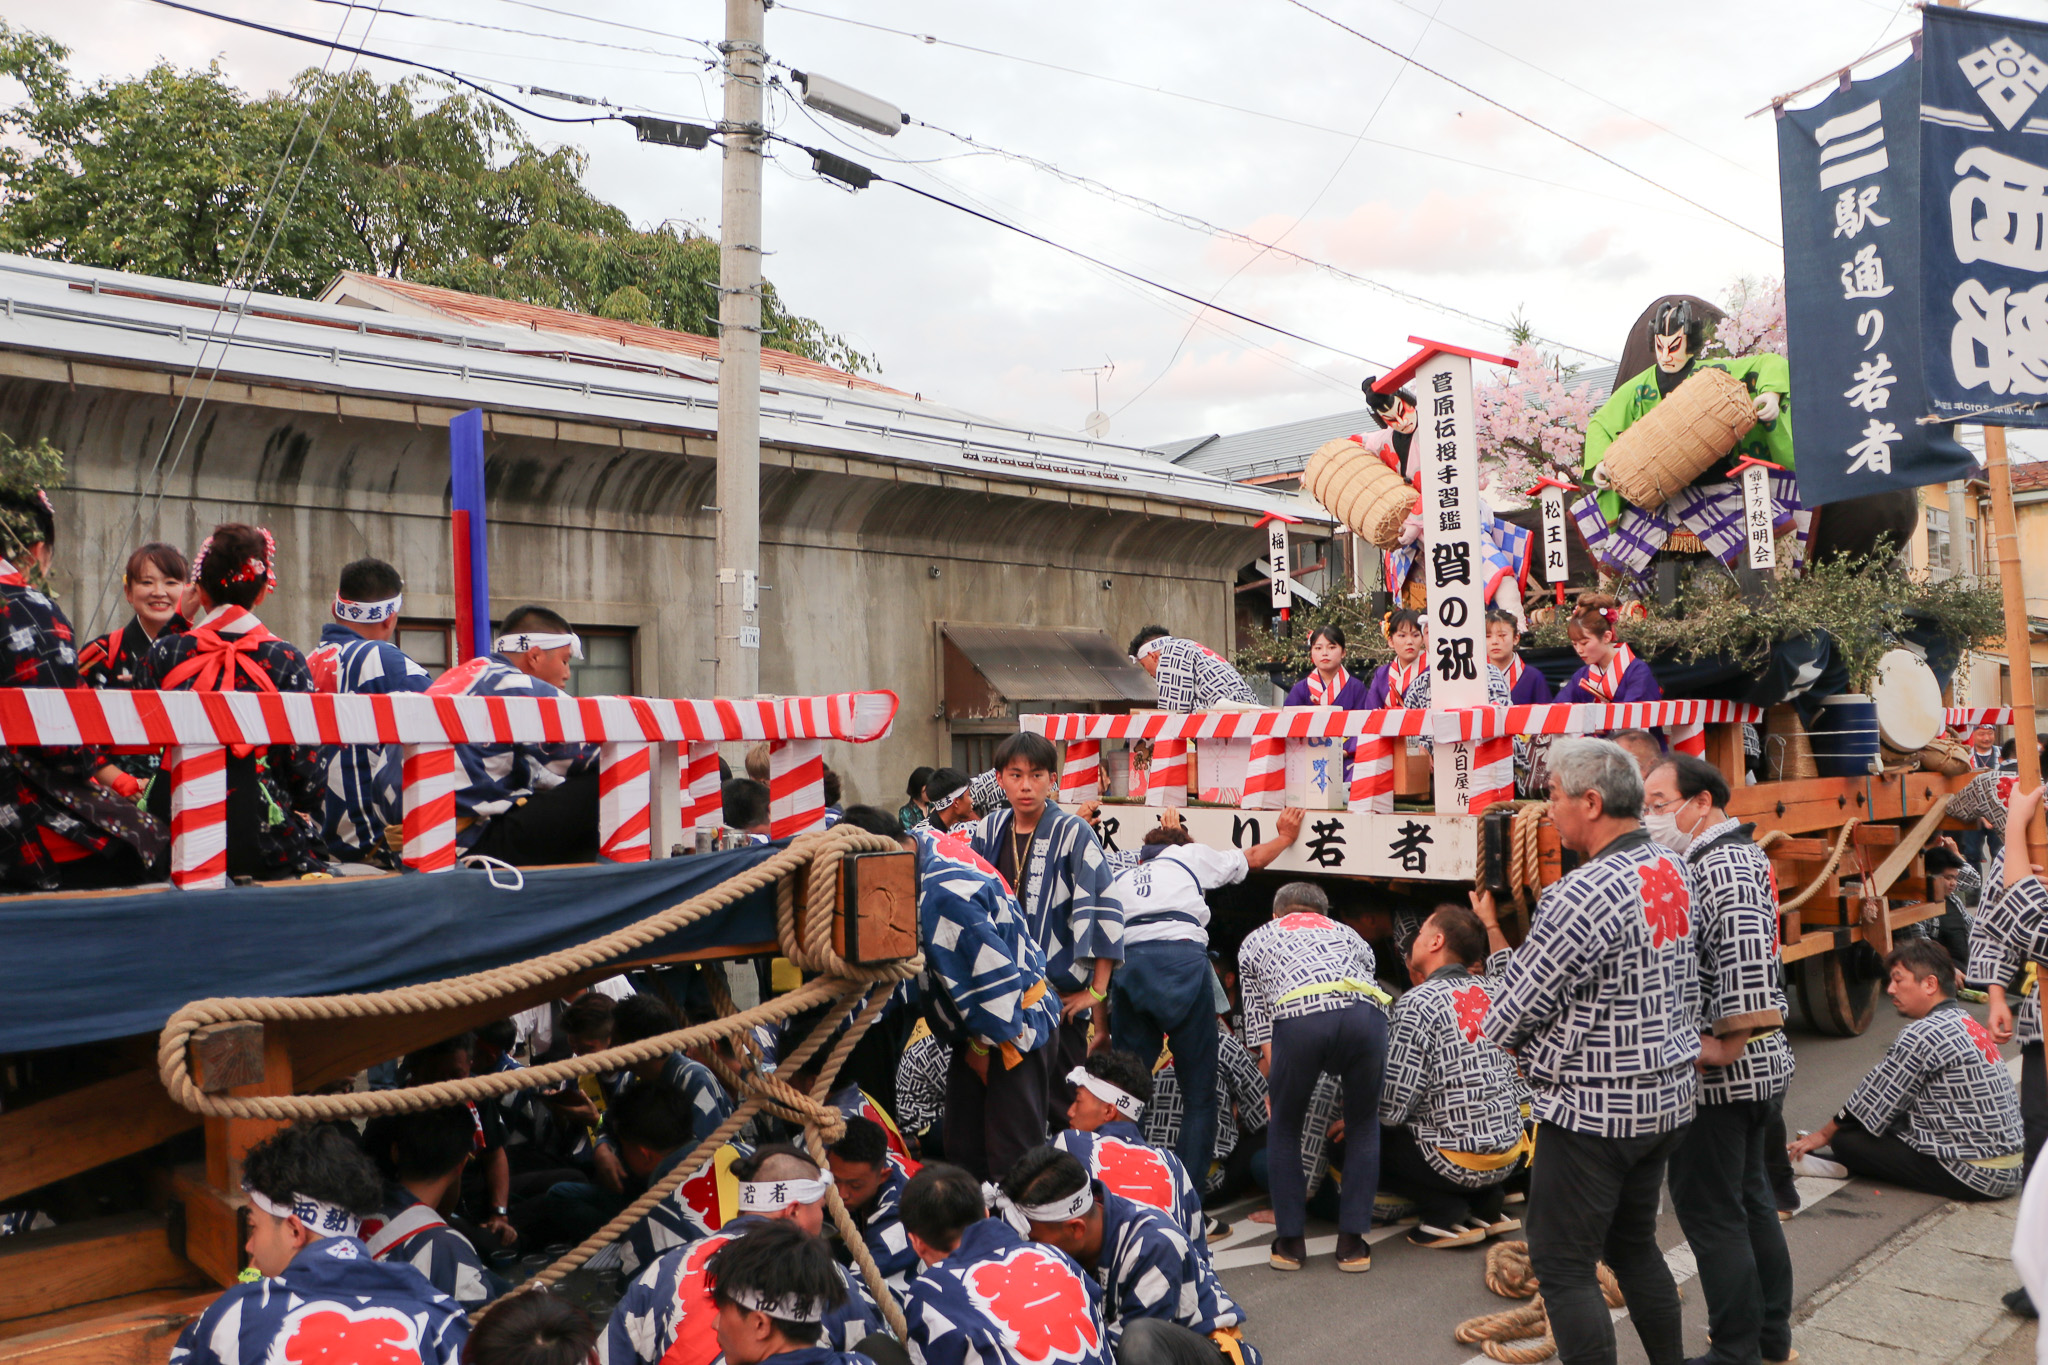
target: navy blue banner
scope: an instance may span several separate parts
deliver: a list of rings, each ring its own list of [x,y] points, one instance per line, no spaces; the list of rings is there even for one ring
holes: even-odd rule
[[[1780,113],[1778,130],[1792,411],[1797,415],[1795,456],[1800,498],[1807,506],[1976,475],[1979,466],[1947,427],[1919,423],[1926,414],[1918,272],[1920,222],[1918,207],[1920,63],[1911,57],[1888,72],[1847,86],[1812,108]]]
[[[1922,212],[1928,395],[1933,413],[1943,417],[1999,425],[2048,426],[2048,97],[2048,25],[1933,6],[1924,10],[1924,81],[1921,97]]]

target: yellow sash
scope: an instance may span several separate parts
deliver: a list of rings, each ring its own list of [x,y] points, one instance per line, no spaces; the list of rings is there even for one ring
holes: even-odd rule
[[[1276,1006],[1283,1006],[1296,1001],[1330,993],[1343,992],[1361,995],[1384,1008],[1391,1004],[1391,996],[1373,983],[1350,978],[1340,980],[1316,983],[1295,988],[1281,995],[1276,1002]]]
[[[1526,1128],[1517,1144],[1505,1152],[1496,1154],[1474,1154],[1440,1147],[1436,1149],[1443,1158],[1462,1169],[1477,1172],[1491,1172],[1505,1169],[1533,1151],[1533,1136]]]
[[[2024,1163],[2024,1153],[2013,1153],[1996,1157],[1973,1159],[1968,1160],[1968,1164],[1981,1169],[1994,1170],[2021,1169]]]
[[[1043,999],[1050,989],[1048,981],[1041,979],[1025,991],[1020,1002],[1020,1009],[1029,1009]],[[1000,1045],[1000,1052],[1005,1070],[1012,1069],[1021,1063],[1025,1054],[1013,1043],[1006,1041]]]

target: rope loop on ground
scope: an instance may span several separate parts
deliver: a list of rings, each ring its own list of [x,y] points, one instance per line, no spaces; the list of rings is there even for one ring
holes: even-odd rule
[[[1506,1365],[1534,1365],[1557,1354],[1538,1280],[1533,1272],[1526,1241],[1498,1242],[1487,1249],[1484,1272],[1487,1288],[1504,1297],[1529,1299],[1522,1307],[1468,1319],[1454,1329],[1454,1339],[1463,1344],[1478,1344],[1485,1355]],[[1604,1301],[1611,1309],[1624,1306],[1616,1277],[1604,1262],[1595,1265]]]

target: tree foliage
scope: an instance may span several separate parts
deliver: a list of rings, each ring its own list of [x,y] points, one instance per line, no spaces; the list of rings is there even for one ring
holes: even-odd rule
[[[160,64],[138,77],[81,86],[70,77],[63,45],[0,21],[0,72],[20,80],[28,96],[0,116],[0,249],[103,267],[312,298],[345,269],[715,336],[719,247],[710,237],[665,225],[648,232],[582,185],[587,155],[570,145],[544,150],[529,140],[511,114],[490,100],[420,76],[383,85],[366,73],[302,72],[286,90],[252,98],[232,86],[217,63],[200,72]],[[815,321],[787,310],[770,285],[764,296],[764,344],[857,372],[875,363]]]

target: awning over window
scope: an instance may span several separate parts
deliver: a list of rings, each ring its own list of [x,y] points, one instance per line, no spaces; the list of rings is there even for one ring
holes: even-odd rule
[[[946,714],[949,719],[987,719],[1007,715],[1007,705],[1029,702],[1082,702],[1153,705],[1157,690],[1150,676],[1101,630],[1036,628],[951,624],[941,626]]]

